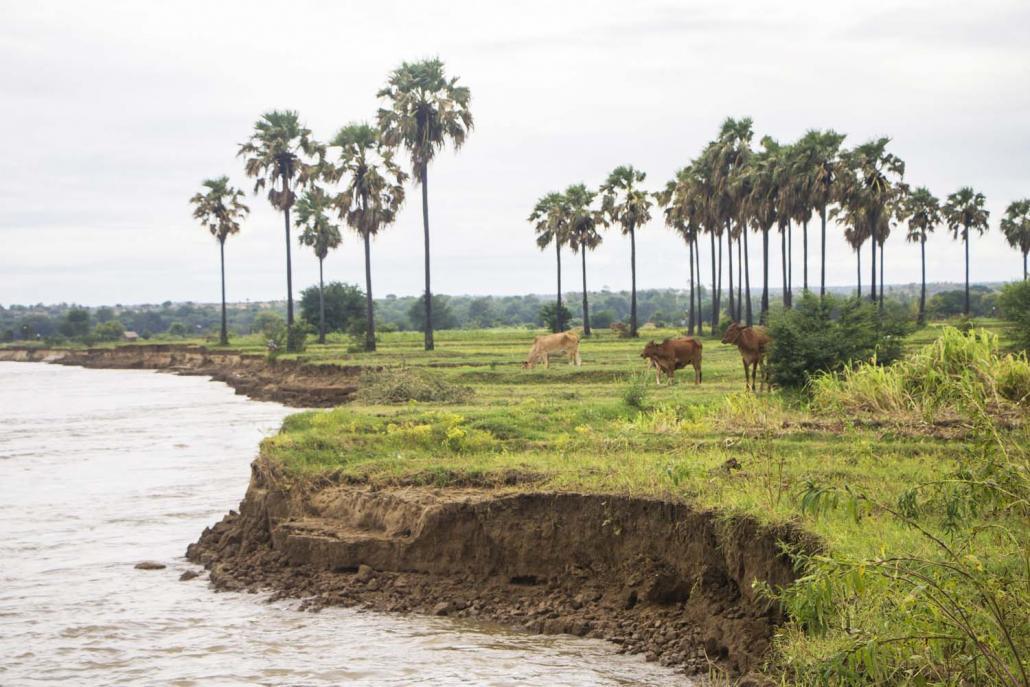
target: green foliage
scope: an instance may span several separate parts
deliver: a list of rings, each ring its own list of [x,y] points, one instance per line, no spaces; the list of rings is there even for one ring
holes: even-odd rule
[[[818,408],[847,413],[864,412],[886,417],[915,413],[931,421],[944,409],[964,414],[1002,410],[1005,403],[1026,404],[1030,401],[1030,363],[1025,356],[1000,356],[997,336],[983,330],[974,330],[966,334],[947,326],[939,338],[916,353],[888,367],[865,363],[847,365],[837,374],[825,374],[812,382],[813,405]]]
[[[457,328],[457,320],[450,306],[450,297],[432,294],[432,309],[433,329],[438,330],[445,330]],[[408,311],[408,317],[413,329],[420,331],[425,331],[425,300],[423,295],[412,303]]]
[[[87,336],[90,332],[91,317],[89,311],[83,308],[79,308],[73,307],[67,311],[60,325],[59,330],[62,335],[69,338],[81,338]]]
[[[615,312],[609,309],[606,309],[590,313],[591,326],[598,329],[605,329],[618,319],[618,318]]]
[[[253,331],[260,333],[266,340],[275,340],[280,331],[285,325],[285,318],[277,311],[265,311],[258,312],[253,321]]]
[[[188,330],[185,324],[181,322],[173,322],[168,330],[168,334],[172,336],[180,337],[184,337],[188,334]]]
[[[431,373],[408,368],[381,369],[379,370],[367,370],[362,374],[356,399],[363,403],[375,405],[405,403],[413,401],[426,402],[459,403],[467,401],[473,396],[473,390],[467,386],[450,383]]]
[[[557,303],[553,302],[540,307],[538,323],[548,328],[553,332],[565,331],[572,319],[572,315],[568,308],[563,303],[561,307],[560,316],[560,326],[559,323]]]
[[[959,316],[964,313],[964,290],[950,290],[940,292],[929,298],[927,302],[927,312],[931,318],[940,319]],[[970,315],[980,317],[993,315],[997,302],[997,293],[988,287],[980,285],[970,285]]]
[[[111,320],[97,325],[94,329],[94,337],[100,341],[116,341],[122,338],[125,330],[120,321],[116,320]]]
[[[855,299],[822,298],[806,292],[792,309],[774,312],[770,327],[772,343],[768,358],[771,379],[776,385],[786,387],[804,387],[816,374],[841,370],[849,362],[876,359],[883,364],[900,356],[902,337],[912,328],[905,309],[889,308],[881,317],[875,304]]]
[[[1012,325],[1012,333],[1016,346],[1025,351],[1030,351],[1030,280],[1024,280],[1009,284],[1002,288],[998,301],[1002,317]]]
[[[303,319],[291,326],[286,326],[286,352],[295,353],[303,352],[306,348],[306,340],[311,326]]]
[[[631,374],[625,384],[622,395],[622,399],[627,407],[639,410],[644,410],[647,406],[647,401],[650,391],[650,383],[651,375],[650,370],[635,374]]]
[[[357,339],[363,338],[366,330],[366,302],[364,293],[358,286],[334,281],[325,285],[324,293],[325,307],[325,324],[327,332],[343,332]],[[317,284],[302,290],[300,307],[302,318],[316,324],[319,320],[319,290]]]

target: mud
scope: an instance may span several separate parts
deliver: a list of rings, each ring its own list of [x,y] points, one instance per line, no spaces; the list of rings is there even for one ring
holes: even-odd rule
[[[269,360],[265,356],[213,350],[200,346],[161,344],[84,349],[11,348],[0,349],[0,361],[43,362],[92,368],[125,369],[151,369],[183,375],[207,376],[230,386],[239,394],[258,400],[273,401],[297,408],[331,407],[350,400],[357,388],[357,382],[362,368],[358,366],[320,365],[291,360]]]
[[[738,676],[758,668],[783,614],[751,586],[754,579],[781,586],[795,580],[795,573],[779,542],[812,549],[813,543],[795,528],[768,529],[747,518],[727,518],[678,503],[643,498],[565,493],[505,493],[497,490],[412,487],[380,490],[360,485],[291,480],[262,458],[252,465],[252,478],[239,512],[231,512],[187,549],[187,558],[208,568],[212,584],[219,590],[274,590],[274,598],[299,597],[304,607],[314,611],[328,605],[359,606],[385,611],[427,613],[493,621],[538,633],[562,633],[606,639],[631,652],[692,673],[715,671]]]

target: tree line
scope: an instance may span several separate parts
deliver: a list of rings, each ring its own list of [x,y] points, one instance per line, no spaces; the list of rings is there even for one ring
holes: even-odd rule
[[[405,198],[404,185],[409,176],[393,160],[399,148],[408,154],[414,181],[421,189],[424,248],[424,349],[433,350],[433,321],[431,287],[428,194],[428,168],[437,152],[448,144],[460,149],[473,126],[469,88],[458,84],[458,77],[447,77],[442,61],[431,59],[403,64],[389,74],[386,84],[376,95],[385,105],[378,110],[375,124],[357,121],[343,126],[327,144],[315,140],[294,110],[276,110],[262,114],[248,140],[239,146],[238,156],[243,158],[245,175],[255,179],[254,193],[267,189],[269,204],[283,213],[286,245],[287,327],[294,328],[291,245],[291,210],[296,209],[295,220],[300,243],[311,248],[319,262],[319,342],[325,343],[325,319],[323,261],[341,243],[340,222],[360,235],[364,244],[366,315],[364,349],[373,351],[376,345],[371,266],[371,238],[394,223]],[[191,198],[195,216],[220,243],[222,306],[221,344],[229,342],[226,318],[224,241],[237,232],[250,209],[242,202],[243,192],[230,185],[227,175],[203,181],[203,189]]]
[[[727,296],[726,314],[732,321],[754,324],[749,234],[761,242],[761,292],[757,320],[766,323],[770,307],[770,232],[779,232],[782,270],[780,277],[783,307],[790,310],[793,300],[794,228],[802,229],[801,289],[807,292],[817,285],[809,269],[809,224],[819,223],[819,295],[826,295],[826,242],[828,221],[834,219],[856,256],[857,297],[863,298],[861,254],[868,242],[870,259],[868,297],[883,310],[885,245],[894,228],[906,226],[906,240],[920,244],[922,264],[918,320],[926,318],[926,243],[933,230],[943,225],[963,244],[965,265],[964,314],[972,312],[969,274],[971,233],[983,234],[990,227],[985,195],[965,186],[939,200],[924,186],[912,188],[904,178],[905,162],[889,150],[890,139],[884,136],[849,148],[844,146],[845,135],[832,130],[811,130],[794,143],[783,144],[766,135],[755,148],[752,120],[727,118],[715,139],[658,191],[645,190],[646,173],[627,164],[615,168],[595,192],[581,183],[541,197],[529,215],[539,248],[554,247],[558,271],[556,331],[568,326],[562,318],[561,253],[563,245],[582,257],[584,334],[591,334],[587,287],[586,253],[602,243],[602,229],[614,227],[629,238],[631,285],[629,335],[638,334],[635,233],[650,220],[655,207],[661,208],[666,226],[679,234],[688,245],[690,303],[687,312],[689,334],[702,331],[705,318],[700,304],[701,252],[707,234],[712,292],[709,323],[713,335],[719,325],[723,294]],[[1025,280],[1030,249],[1030,198],[1011,202],[999,226],[1010,245],[1022,253]],[[724,256],[728,289],[723,289]]]

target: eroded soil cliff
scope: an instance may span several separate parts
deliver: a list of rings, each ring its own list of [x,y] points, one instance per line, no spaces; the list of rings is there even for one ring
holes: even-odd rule
[[[318,365],[288,360],[271,360],[259,355],[246,355],[231,351],[215,351],[199,346],[155,344],[85,349],[11,348],[0,349],[0,361],[44,362],[93,368],[130,369],[151,369],[185,375],[209,376],[214,380],[224,382],[240,394],[259,400],[275,401],[294,407],[331,407],[349,400],[357,388],[357,381],[361,368],[356,366]]]
[[[803,543],[803,535],[791,528],[768,529],[746,518],[725,518],[680,504],[645,498],[564,493],[514,493],[417,487],[377,490],[366,486],[290,480],[264,459],[253,464],[251,483],[240,508],[206,531],[187,551],[189,559],[211,569],[211,581],[219,590],[274,589],[278,595],[305,598],[304,606],[315,609],[328,605],[359,605],[387,611],[409,611],[492,620],[534,632],[563,633],[607,639],[634,653],[693,672],[708,671],[713,664],[730,674],[744,674],[758,666],[782,614],[751,587],[753,579],[784,586],[796,577],[778,542]]]

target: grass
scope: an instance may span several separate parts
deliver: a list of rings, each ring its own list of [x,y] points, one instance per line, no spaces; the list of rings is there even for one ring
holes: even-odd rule
[[[644,331],[640,340],[623,339],[606,330],[582,341],[580,369],[558,357],[548,369],[523,370],[520,366],[536,332],[520,329],[436,332],[437,351],[425,352],[418,332],[384,334],[376,353],[353,352],[351,340],[336,336],[293,357],[313,363],[369,366],[366,381],[382,386],[355,403],[327,411],[302,412],[287,418],[280,433],[263,441],[260,452],[299,477],[319,475],[377,485],[481,486],[506,491],[533,489],[630,494],[680,500],[729,515],[746,514],[768,524],[794,523],[817,535],[826,547],[820,559],[799,558],[808,576],[780,596],[793,618],[778,638],[771,666],[788,684],[998,684],[962,639],[942,639],[927,593],[905,585],[897,564],[884,573],[886,560],[922,561],[919,575],[951,561],[939,548],[942,540],[964,556],[955,565],[970,566],[968,576],[945,582],[978,621],[974,646],[995,636],[989,613],[973,613],[996,588],[1009,591],[1003,606],[1030,615],[1028,499],[995,497],[1022,493],[1027,481],[1026,360],[998,358],[996,340],[985,336],[971,344],[940,324],[931,324],[908,337],[906,361],[889,370],[860,366],[814,384],[814,399],[783,392],[760,396],[746,393],[738,350],[704,336],[704,384],[694,386],[692,371],[681,371],[674,385],[658,386],[638,355],[645,341],[680,334],[675,330]],[[233,348],[263,354],[263,344],[257,336],[234,339]],[[1003,426],[976,414],[1007,402]],[[1017,628],[1025,652],[1030,629],[1025,618]],[[991,403],[959,403],[966,393],[984,399],[988,390]],[[984,323],[1006,343],[1004,328],[990,321]],[[952,423],[945,432],[934,424],[945,415]],[[983,578],[986,591],[962,586]]]

